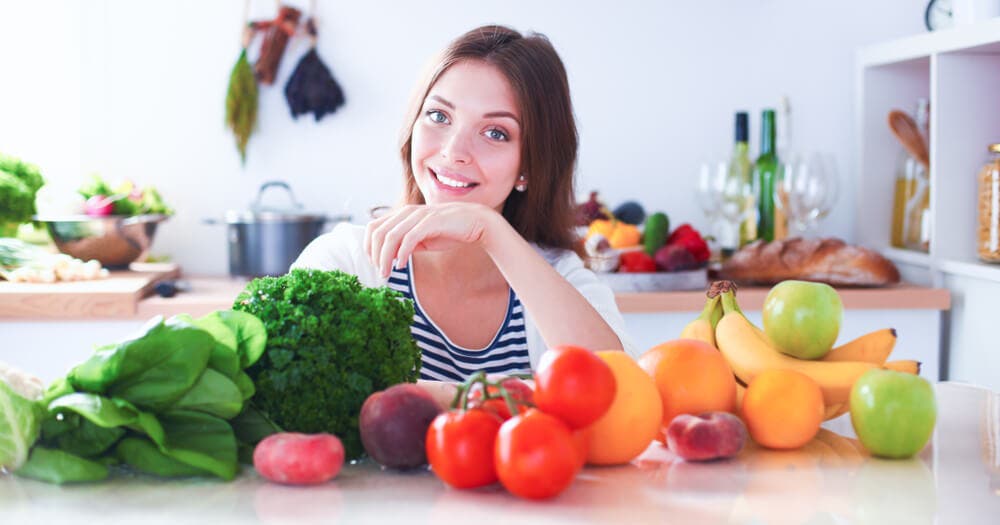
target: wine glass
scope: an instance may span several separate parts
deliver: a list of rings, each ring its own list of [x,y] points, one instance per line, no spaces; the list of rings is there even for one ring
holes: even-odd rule
[[[697,200],[711,225],[713,235],[722,249],[728,251],[734,250],[739,247],[740,237],[740,224],[751,214],[756,214],[756,208],[752,185],[750,179],[730,170],[730,164],[726,161],[702,163],[699,170]]]
[[[801,235],[813,228],[831,212],[838,196],[839,184],[834,157],[828,154],[815,153],[793,158],[789,161],[782,163],[777,182],[774,187],[774,198],[776,207],[785,213],[791,229]]]

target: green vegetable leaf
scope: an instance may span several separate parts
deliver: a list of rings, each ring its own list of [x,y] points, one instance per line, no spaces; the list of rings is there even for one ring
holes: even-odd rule
[[[251,403],[247,403],[245,409],[235,418],[230,421],[238,442],[251,445],[255,445],[268,436],[283,431],[280,427],[270,420],[259,410]]]
[[[39,434],[42,415],[39,405],[19,395],[4,381],[0,379],[0,466],[10,471],[16,471],[24,465],[28,458],[30,449],[37,439]]]
[[[207,332],[181,320],[175,319],[165,322],[158,316],[145,326],[142,335],[114,346],[100,348],[86,361],[72,370],[69,376],[70,382],[79,389],[124,399],[143,409],[160,411],[176,402],[198,379],[206,367],[212,350],[216,343],[214,338]]]
[[[53,400],[59,397],[75,392],[73,386],[65,376],[52,382],[46,389],[40,402],[43,407],[47,407]]]
[[[241,393],[244,401],[249,400],[255,393],[255,386],[251,378],[245,372],[241,371],[237,375],[234,381]]]
[[[116,457],[122,462],[142,472],[165,477],[178,477],[199,476],[208,474],[207,472],[165,455],[155,444],[146,439],[134,437],[128,437],[119,442],[115,450]]]
[[[74,482],[87,482],[104,480],[108,475],[108,467],[101,463],[83,458],[62,450],[44,448],[36,445],[32,450],[28,460],[16,473],[16,475],[52,483],[60,484]]]
[[[212,349],[208,363],[208,367],[216,370],[229,378],[234,378],[241,369],[237,352],[237,340],[235,332],[217,316],[213,313],[196,320],[185,314],[174,318],[188,321],[212,335],[216,342]]]
[[[129,402],[121,399],[110,399],[99,395],[87,393],[72,393],[56,399],[49,404],[48,408],[51,414],[63,414],[65,419],[67,412],[72,412],[81,416],[97,426],[108,428],[115,427],[126,427],[136,431],[144,433],[161,446],[165,446],[166,440],[164,429],[155,416],[141,411]],[[50,438],[49,429],[57,429],[56,425],[46,426],[46,438]]]
[[[217,416],[224,419],[231,419],[240,413],[243,407],[243,394],[234,382],[222,374],[211,368],[206,368],[196,384],[189,390],[172,406],[170,410],[193,410]]]
[[[97,425],[85,418],[75,418],[76,423],[75,427],[66,432],[60,433],[56,441],[60,449],[73,454],[87,458],[100,455],[109,449],[126,433],[125,429],[120,427],[102,427]]]
[[[240,358],[241,368],[246,368],[257,362],[266,349],[267,337],[267,332],[263,322],[256,316],[242,311],[232,310],[222,310],[214,313],[236,334],[237,344],[236,350]]]
[[[230,480],[234,478],[238,469],[236,440],[232,428],[226,421],[207,414],[190,411],[174,411],[163,414],[160,418],[167,435],[167,448],[164,452],[168,456],[189,465],[209,472],[223,479]]]

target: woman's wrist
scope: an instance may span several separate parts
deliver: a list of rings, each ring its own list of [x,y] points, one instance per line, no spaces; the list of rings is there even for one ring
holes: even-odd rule
[[[484,229],[480,244],[485,251],[489,254],[493,254],[504,245],[509,243],[510,239],[514,236],[519,237],[518,233],[502,214],[487,207],[484,213],[483,224]]]

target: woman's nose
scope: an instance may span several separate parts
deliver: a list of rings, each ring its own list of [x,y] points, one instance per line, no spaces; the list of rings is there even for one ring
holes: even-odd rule
[[[471,158],[471,153],[469,141],[467,134],[460,131],[455,131],[448,136],[442,145],[440,152],[441,156],[453,162],[460,163],[468,163]]]

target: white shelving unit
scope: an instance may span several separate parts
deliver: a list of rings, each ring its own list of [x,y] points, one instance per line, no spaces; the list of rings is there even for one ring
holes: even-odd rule
[[[987,157],[987,145],[1000,142],[1000,17],[978,23],[873,45],[859,50],[856,59],[856,138],[857,238],[861,244],[877,248],[898,265],[906,280],[952,289],[954,310],[943,317],[942,358],[950,358],[953,371],[947,378],[974,381],[1000,389],[1000,357],[978,356],[972,352],[995,353],[997,345],[981,327],[995,324],[993,310],[971,305],[1000,304],[1000,273],[1000,264],[981,263],[976,254],[978,174]],[[889,247],[895,171],[900,145],[889,129],[887,115],[892,108],[912,112],[918,97],[930,100],[930,177],[931,239],[928,253]]]
[[[857,57],[857,123],[858,177],[858,238],[863,244],[880,248],[886,256],[907,267],[919,268],[929,272],[944,272],[1000,282],[1000,265],[979,262],[975,252],[977,174],[987,155],[987,145],[1000,141],[1000,18],[977,24],[914,36],[861,49]],[[930,153],[932,234],[929,253],[891,248],[889,244],[894,177],[900,146],[888,127],[887,115],[893,108],[911,112],[916,100],[921,97],[930,99]]]

